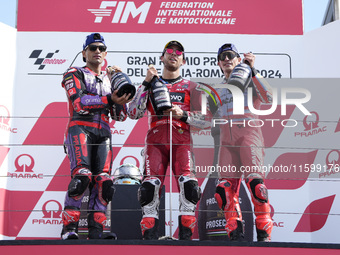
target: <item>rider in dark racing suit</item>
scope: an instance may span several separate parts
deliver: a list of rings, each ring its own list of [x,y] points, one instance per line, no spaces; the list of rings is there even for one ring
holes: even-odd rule
[[[164,64],[163,75],[159,79],[169,89],[172,106],[170,110],[164,111],[162,116],[157,115],[154,104],[151,99],[150,82],[153,76],[157,76],[157,70],[153,67],[149,68],[144,83],[138,88],[134,100],[130,103],[128,113],[129,117],[133,119],[138,119],[144,116],[146,109],[149,117],[149,129],[146,136],[146,144],[144,152],[144,178],[139,193],[139,200],[142,206],[143,218],[141,222],[142,235],[144,239],[158,239],[158,219],[159,215],[158,210],[160,201],[159,197],[164,181],[165,175],[170,159],[170,125],[169,114],[172,110],[173,116],[171,125],[172,129],[172,169],[180,192],[179,197],[179,240],[191,239],[194,227],[196,223],[195,212],[196,205],[200,198],[200,189],[196,178],[193,173],[193,159],[191,142],[190,127],[205,128],[210,127],[210,122],[204,120],[201,114],[192,110],[202,108],[197,99],[192,105],[190,110],[190,99],[193,98],[199,99],[200,92],[197,88],[197,84],[184,79],[179,74],[180,67],[185,63],[183,46],[178,41],[171,41],[165,47],[161,59]]]
[[[109,116],[115,120],[124,121],[127,117],[126,112],[127,108],[125,104],[128,102],[126,95],[118,97],[115,91],[111,93],[111,84],[108,76],[101,72],[102,63],[107,53],[104,38],[99,34],[92,34],[87,37],[83,47],[83,57],[86,62],[86,67],[72,67],[63,75],[62,86],[65,88],[68,100],[70,118],[65,135],[65,147],[70,161],[71,173],[71,179],[65,199],[63,217],[63,222],[62,239],[78,239],[78,225],[82,200],[85,192],[88,186],[90,190],[88,222],[89,238],[94,239],[104,238],[103,233],[103,228],[106,223],[106,218],[105,214],[108,204],[111,200],[114,192],[113,183],[110,177],[112,162],[112,155],[111,134],[109,124]],[[108,238],[113,237],[108,234]]]

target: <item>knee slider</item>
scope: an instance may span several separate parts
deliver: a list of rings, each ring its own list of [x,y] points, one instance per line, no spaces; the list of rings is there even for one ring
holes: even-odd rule
[[[178,180],[179,182],[181,191],[180,194],[181,195],[183,196],[183,190],[184,192],[184,197],[190,202],[196,205],[199,200],[200,200],[201,196],[201,190],[198,184],[198,182],[196,178],[190,177],[185,175],[181,175]]]
[[[150,177],[148,178],[147,178],[143,181],[141,186],[138,191],[138,199],[141,205],[141,206],[145,206],[149,204],[157,199],[159,195],[159,191],[161,183],[161,182],[158,178],[154,177]]]
[[[68,187],[68,196],[70,197],[74,197],[81,196],[86,190],[91,180],[91,172],[87,169],[83,168],[78,170],[77,170]]]
[[[268,201],[268,192],[267,188],[264,183],[263,179],[260,175],[256,174],[251,174],[251,175],[247,177],[246,183],[249,190],[252,194],[255,199],[262,203],[267,203]]]
[[[232,192],[231,188],[232,184],[228,181],[224,181],[226,180],[219,182],[219,183],[216,188],[215,195],[214,195],[219,207],[223,210],[224,210],[226,206],[228,209],[230,202],[230,198],[227,199],[227,193],[229,198]]]
[[[115,188],[114,188],[112,179],[110,178],[108,174],[104,173],[96,177],[96,181],[101,188],[102,188],[102,192],[101,196],[103,200],[107,203],[109,203],[112,199],[115,192]]]

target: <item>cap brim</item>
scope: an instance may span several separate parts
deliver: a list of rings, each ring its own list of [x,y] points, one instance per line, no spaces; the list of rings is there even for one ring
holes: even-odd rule
[[[164,49],[166,49],[173,45],[174,45],[180,48],[180,50],[184,52],[184,48],[182,44],[177,41],[172,41],[168,42],[165,46]]]

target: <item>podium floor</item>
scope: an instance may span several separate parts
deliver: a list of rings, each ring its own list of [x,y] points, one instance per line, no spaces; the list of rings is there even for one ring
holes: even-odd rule
[[[255,255],[272,254],[279,255],[287,254],[291,255],[296,254],[302,255],[306,254],[311,255],[339,254],[340,250],[340,244],[295,243],[288,243],[274,242],[268,243],[246,242],[236,242],[202,241],[157,240],[153,241],[141,240],[69,240],[65,241],[59,240],[4,240],[0,242],[0,250],[1,254],[24,254],[28,255],[33,254],[59,255],[64,254],[94,254],[98,253],[103,254],[159,254],[166,255],[187,254],[219,254],[222,252],[230,252],[230,254],[250,254]]]

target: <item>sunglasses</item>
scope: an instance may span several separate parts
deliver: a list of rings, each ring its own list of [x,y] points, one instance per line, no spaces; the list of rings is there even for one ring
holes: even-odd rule
[[[107,47],[103,45],[98,45],[100,46],[96,45],[89,45],[88,47],[90,51],[95,52],[98,48],[100,52],[105,52],[107,48]]]
[[[167,48],[166,51],[168,54],[171,54],[175,51],[175,53],[179,56],[183,54],[183,52],[179,50],[173,50],[175,49],[169,48]]]
[[[224,61],[227,56],[229,61],[230,60],[231,60],[238,56],[238,54],[232,51],[225,51],[221,53],[218,57],[218,58],[220,61]]]

